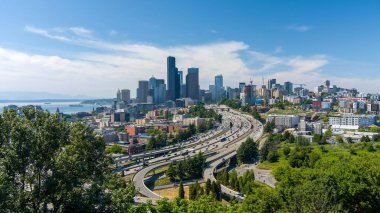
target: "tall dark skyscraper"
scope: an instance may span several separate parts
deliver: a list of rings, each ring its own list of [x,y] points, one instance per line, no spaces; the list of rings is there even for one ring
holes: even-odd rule
[[[284,83],[284,87],[288,94],[291,94],[293,91],[293,84],[292,83],[287,81],[287,82]]]
[[[186,93],[188,94],[185,96],[195,100],[199,100],[199,95],[200,91],[199,84],[199,69],[197,68],[189,68],[188,71],[188,73],[186,77]]]
[[[143,80],[138,82],[137,95],[137,102],[140,103],[147,103],[147,97],[149,94],[149,92],[148,81],[143,81]]]
[[[167,98],[168,100],[172,100],[174,101],[180,97],[180,75],[176,66],[175,58],[171,56],[170,55],[167,59],[167,79],[168,85],[167,94]]]
[[[269,90],[273,88],[274,88],[274,87],[276,84],[276,79],[271,79],[269,80],[268,81],[268,88]]]
[[[216,99],[214,100],[219,101],[223,98],[224,98],[224,94],[225,90],[223,84],[223,76],[221,75],[216,75],[215,78],[215,91]]]

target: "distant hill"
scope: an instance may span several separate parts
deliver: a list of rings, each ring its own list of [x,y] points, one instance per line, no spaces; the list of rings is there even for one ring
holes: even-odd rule
[[[43,92],[39,92],[19,91],[2,91],[4,92],[0,92],[0,100],[9,100],[13,101],[22,100],[50,100],[63,99],[78,100],[82,100],[95,99],[97,98],[83,95],[68,95],[55,93]]]

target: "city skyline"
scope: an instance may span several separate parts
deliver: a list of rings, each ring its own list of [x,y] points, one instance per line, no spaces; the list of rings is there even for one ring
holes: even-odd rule
[[[378,53],[379,45],[376,41],[380,33],[377,27],[380,19],[378,12],[380,4],[374,1],[362,4],[352,1],[339,2],[321,1],[284,3],[280,1],[271,1],[267,3],[255,1],[242,5],[223,2],[204,2],[178,3],[170,1],[164,3],[146,2],[137,3],[125,2],[117,2],[112,5],[96,1],[91,6],[85,3],[37,1],[33,3],[12,1],[4,3],[0,11],[0,23],[4,30],[0,38],[0,65],[1,69],[0,92],[15,91],[44,92],[95,97],[113,97],[117,88],[127,88],[131,90],[131,96],[135,96],[138,81],[154,76],[160,79],[166,79],[166,57],[172,55],[176,57],[178,70],[186,71],[190,66],[199,68],[200,89],[206,89],[213,83],[215,74],[223,74],[225,85],[235,87],[241,82],[249,83],[251,77],[255,85],[262,85],[262,76],[267,80],[274,78],[282,83],[288,81],[297,84],[306,84],[307,88],[311,89],[328,79],[334,84],[347,88],[356,88],[360,91],[377,93],[376,85],[380,85],[380,79],[376,76],[379,70]],[[209,15],[215,17],[205,20],[196,14],[182,12],[186,10],[197,10],[201,14],[208,10],[211,4],[216,9]],[[80,15],[80,11],[85,8],[87,14],[100,13],[98,17]],[[180,8],[168,16],[167,11],[175,7]],[[226,20],[220,19],[224,13],[228,16]],[[157,16],[156,9],[160,9],[162,15]],[[274,11],[266,16],[267,11]],[[341,16],[335,15],[337,10]],[[273,3],[279,7],[272,7]]]

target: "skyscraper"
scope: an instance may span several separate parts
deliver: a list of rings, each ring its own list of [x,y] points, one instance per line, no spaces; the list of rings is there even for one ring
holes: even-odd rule
[[[165,100],[166,86],[164,80],[165,79],[156,79],[153,75],[149,80],[149,86],[148,84],[149,90],[149,96],[153,97],[152,98],[152,103],[157,104],[163,103]]]
[[[330,88],[330,80],[326,80],[325,84],[326,88]]]
[[[188,73],[186,77],[186,97],[188,97],[195,100],[199,100],[199,78],[199,69],[197,68],[188,68]]]
[[[180,85],[184,84],[183,79],[183,71],[178,71],[180,83]]]
[[[167,78],[168,84],[167,95],[167,99],[175,101],[176,99],[180,97],[180,76],[176,67],[175,57],[169,56],[167,59]]]
[[[242,98],[242,104],[245,105],[254,105],[255,103],[256,98],[255,96],[256,86],[251,84],[252,85],[246,85],[244,88],[244,94]]]
[[[149,86],[147,85],[149,85],[148,81],[143,80],[138,82],[137,95],[137,102],[140,103],[147,103],[147,99],[149,90]]]
[[[126,103],[130,103],[130,90],[128,89],[122,89],[121,92],[121,101],[125,102]]]
[[[244,92],[244,88],[246,84],[244,83],[246,82],[240,82],[239,85],[240,92]]]
[[[121,100],[121,93],[120,89],[118,89],[117,94],[117,102],[120,102]]]
[[[223,98],[224,98],[224,93],[225,89],[224,91],[223,80],[223,76],[221,75],[216,75],[215,78],[215,93],[216,99],[214,100],[219,101]]]
[[[156,104],[160,104],[164,102],[165,100],[166,86],[164,80],[165,79],[156,79],[156,86],[154,90],[154,103]]]
[[[209,85],[209,91],[211,95],[211,100],[214,101],[216,100],[216,92],[215,85]]]
[[[287,92],[287,94],[289,94],[293,93],[293,83],[287,81],[287,82],[284,83],[284,88]]]
[[[156,87],[156,83],[157,79],[153,76],[149,79],[149,84],[148,82],[149,86],[148,84],[149,89],[154,89]]]
[[[183,88],[187,85],[185,83],[184,85],[184,80],[183,71],[178,71],[180,84],[180,98],[182,98],[186,97],[186,88]],[[186,79],[185,80],[186,82]]]
[[[268,81],[268,89],[270,90],[275,87],[273,86],[276,85],[276,79],[271,79],[269,80]]]

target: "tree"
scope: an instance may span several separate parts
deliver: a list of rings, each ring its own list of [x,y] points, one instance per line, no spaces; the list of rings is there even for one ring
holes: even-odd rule
[[[172,206],[168,199],[166,198],[162,199],[161,199],[157,201],[157,207],[155,208],[157,212],[157,213],[166,212],[172,212]]]
[[[372,144],[368,144],[367,147],[367,151],[370,152],[375,152],[376,150]]]
[[[207,124],[205,123],[201,123],[201,124],[197,126],[196,131],[198,133],[202,133],[206,131],[207,129]]]
[[[261,148],[260,153],[260,162],[263,162],[267,160],[268,159],[268,155],[270,150],[270,146],[272,145],[269,144],[269,140],[267,140]]]
[[[230,181],[229,185],[235,190],[237,191],[241,190],[239,188],[239,184],[237,172],[235,169],[233,169],[230,176]]]
[[[113,144],[112,146],[106,148],[105,152],[108,154],[114,153],[114,154],[118,153],[122,153],[122,148],[121,146],[117,144]]]
[[[179,193],[179,198],[184,199],[185,197],[184,187],[182,181],[180,181],[179,190],[178,195]]]
[[[211,184],[211,180],[209,179],[207,179],[205,186],[205,191],[206,195],[209,195],[211,191],[211,186],[212,188]]]
[[[289,140],[289,139],[291,135],[290,131],[285,131],[284,134],[284,140]]]
[[[272,189],[268,188],[258,188],[254,193],[248,196],[247,197],[239,208],[239,212],[258,212],[273,213],[278,212],[282,209],[283,205],[281,198],[279,194],[279,193]]]
[[[242,106],[240,110],[243,112],[251,113],[252,111],[251,106],[247,105],[243,106]]]
[[[335,138],[335,140],[339,143],[344,143],[343,137],[340,135],[336,135]]]
[[[166,172],[166,176],[168,176],[172,182],[175,180],[176,174],[176,170],[175,166],[171,163],[168,168]]]
[[[189,186],[189,199],[191,200],[195,200],[197,196],[197,191],[195,190],[197,190],[194,184],[193,184]]]
[[[373,141],[377,142],[380,141],[380,136],[378,133],[377,135],[373,135]]]
[[[332,130],[331,125],[324,134],[324,135],[327,139],[331,138],[332,134]]]
[[[202,193],[203,195],[203,191],[202,188],[199,183],[197,179],[194,185],[195,191],[195,196],[197,200],[199,198]]]
[[[252,113],[253,118],[260,121],[261,120],[261,116],[260,116],[259,112],[258,112],[256,107],[254,107]]]
[[[313,134],[313,136],[312,140],[314,143],[318,143],[318,145],[321,141],[322,136],[319,134],[315,134],[317,133]]]
[[[135,187],[134,186],[132,182],[129,182],[126,186],[126,187],[114,189],[112,192],[111,198],[112,200],[112,208],[114,212],[126,212],[130,209],[132,208],[132,204],[134,203],[134,197],[136,193]]]
[[[264,132],[267,133],[272,133],[275,127],[275,122],[274,120],[272,121],[268,121],[264,126]]]
[[[293,151],[292,151],[288,161],[289,161],[290,166],[299,168],[305,166],[305,167],[309,166],[309,153],[310,153],[312,149],[310,147],[302,145],[297,145]]]
[[[295,137],[292,135],[290,135],[289,139],[289,143],[295,143]]]
[[[269,151],[268,156],[268,158],[267,156],[269,162],[273,163],[278,161],[279,157],[279,155],[277,151],[273,150],[274,151]]]
[[[239,109],[241,107],[241,103],[239,101],[227,99],[223,99],[223,100],[219,102],[219,105],[225,105],[234,109]]]
[[[212,195],[215,199],[220,201],[221,199],[221,185],[219,181],[213,181],[212,184]]]
[[[361,141],[362,142],[371,142],[371,140],[368,135],[366,136],[362,136]]]
[[[256,144],[253,140],[252,138],[247,138],[246,141],[241,144],[237,151],[237,158],[240,163],[247,163],[256,161],[258,157],[258,150]]]
[[[155,129],[149,129],[148,132],[150,136],[148,143],[146,147],[147,150],[150,150],[165,146],[167,143],[167,136],[165,132],[164,131],[157,128],[153,128]]]
[[[283,148],[283,154],[287,157],[288,157],[291,151],[291,149],[287,146]]]
[[[92,129],[81,123],[67,123],[58,113],[53,114],[30,107],[22,107],[22,116],[14,110],[5,109],[0,117],[0,208],[6,212],[39,212],[46,211],[48,204],[53,212],[103,211],[118,205],[117,200],[122,200],[128,208],[132,201],[127,197],[120,197],[121,191],[131,197],[134,197],[134,190],[121,181],[120,177],[113,173],[109,167],[111,160],[105,153],[105,144],[101,137],[96,136]]]
[[[353,143],[353,139],[350,137],[349,137],[345,140],[347,140],[347,143]]]
[[[380,127],[378,126],[372,126],[369,128],[369,132],[375,132],[380,133]]]
[[[322,159],[321,158],[320,154],[319,154],[316,152],[311,152],[308,156],[309,163],[308,161],[308,167],[314,167],[314,166],[318,160]]]
[[[229,174],[227,170],[228,169],[224,169],[217,174],[217,179],[224,185],[229,185]]]
[[[187,163],[183,161],[181,161],[180,163],[179,161],[176,171],[177,177],[181,180],[183,180],[186,176],[185,166],[183,166]]]

